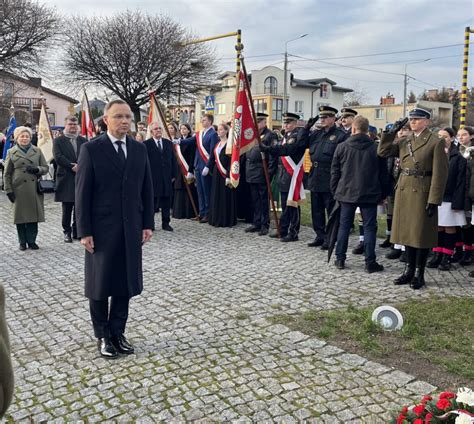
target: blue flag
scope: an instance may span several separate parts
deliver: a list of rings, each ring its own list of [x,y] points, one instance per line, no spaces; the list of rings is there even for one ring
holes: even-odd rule
[[[7,155],[7,153],[10,148],[12,144],[13,134],[17,126],[16,120],[14,116],[11,116],[7,130],[6,134],[6,138],[4,147],[2,159],[5,160]]]

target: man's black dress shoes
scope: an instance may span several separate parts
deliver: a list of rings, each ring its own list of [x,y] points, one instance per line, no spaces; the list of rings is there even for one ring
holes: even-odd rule
[[[164,224],[163,226],[162,224],[162,228],[164,231],[168,231],[171,232],[175,230],[168,224]]]
[[[116,350],[117,351],[122,354],[133,354],[134,352],[134,348],[127,340],[124,335],[120,335],[118,336],[112,336],[111,341],[113,345],[113,346]]]
[[[107,359],[114,359],[118,357],[118,352],[114,345],[112,343],[110,339],[106,338],[99,338],[98,341],[98,349],[101,356]]]

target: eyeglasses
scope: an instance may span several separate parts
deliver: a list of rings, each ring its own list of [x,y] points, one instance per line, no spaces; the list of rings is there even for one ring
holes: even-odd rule
[[[120,114],[116,115],[114,115],[110,117],[111,119],[118,120],[122,120],[127,119],[125,120],[130,120],[132,119],[132,115],[128,114],[124,115]]]

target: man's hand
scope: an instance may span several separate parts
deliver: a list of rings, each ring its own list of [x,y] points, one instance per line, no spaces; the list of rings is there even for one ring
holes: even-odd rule
[[[202,176],[207,176],[209,173],[209,169],[206,165],[202,171]]]
[[[189,172],[188,172],[185,178],[189,181],[190,180],[191,180],[195,178],[193,173]]]
[[[231,182],[230,178],[227,177],[225,180],[225,185],[229,187],[231,186]]]
[[[175,139],[171,141],[173,142],[172,143],[175,145],[179,145],[181,140],[179,139]]]
[[[304,128],[308,130],[310,130],[315,123],[319,120],[319,115],[318,115],[313,118],[310,118],[307,122]]]
[[[437,205],[429,203],[428,203],[425,208],[427,213],[427,216],[431,218],[434,214],[437,207]]]
[[[153,233],[151,229],[145,229],[143,230],[142,231],[142,244],[144,244],[149,241],[151,240],[152,236]]]
[[[77,163],[71,163],[71,165],[73,165],[71,169],[72,169],[72,171],[76,173],[78,168]]]
[[[85,247],[86,251],[87,251],[92,254],[94,253],[94,244],[93,237],[91,236],[85,236],[87,237],[82,237],[80,243]]]
[[[409,119],[410,118],[404,117],[406,118],[402,118],[396,121],[392,127],[388,132],[390,134],[398,133],[399,130],[405,126]]]

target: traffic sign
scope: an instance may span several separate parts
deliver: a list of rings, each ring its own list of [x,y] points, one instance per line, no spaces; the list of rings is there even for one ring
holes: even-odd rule
[[[205,110],[208,111],[214,111],[215,107],[215,96],[211,96],[211,95],[205,97]]]

